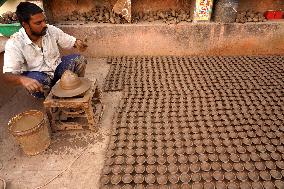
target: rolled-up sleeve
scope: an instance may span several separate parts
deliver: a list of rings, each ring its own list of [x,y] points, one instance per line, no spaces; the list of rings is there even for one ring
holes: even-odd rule
[[[60,29],[54,26],[50,25],[48,26],[51,31],[52,36],[54,34],[55,34],[57,39],[58,45],[63,48],[68,49],[69,49],[73,48],[76,41],[76,38],[68,34],[67,34]]]
[[[22,67],[23,69],[24,59],[19,48],[19,46],[18,48],[12,39],[8,40],[5,46],[4,60],[3,73],[5,73],[9,72],[15,74],[19,74],[23,72]]]

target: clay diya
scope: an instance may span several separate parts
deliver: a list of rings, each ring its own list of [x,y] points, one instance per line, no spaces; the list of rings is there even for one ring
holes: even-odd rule
[[[227,188],[230,189],[236,189],[240,188],[238,184],[234,182],[230,182],[227,184]]]
[[[198,173],[193,173],[191,176],[192,181],[195,182],[200,182],[201,180],[201,175]]]
[[[189,183],[191,179],[190,175],[189,175],[186,173],[182,173],[180,176],[180,178],[181,182],[185,183]]]
[[[127,165],[133,165],[135,162],[135,157],[131,156],[127,156],[125,162]]]
[[[260,153],[264,153],[266,150],[265,146],[261,145],[256,145],[257,152],[258,150]]]
[[[157,158],[157,160],[158,164],[162,165],[166,163],[167,159],[165,157],[161,156]]]
[[[228,160],[230,160],[228,155],[226,154],[221,154],[220,153],[219,158],[223,163],[226,163],[230,161]]]
[[[215,189],[215,185],[211,182],[205,182],[204,184],[204,188],[209,189]]]
[[[222,146],[217,146],[216,148],[216,152],[220,154],[224,154],[226,152],[226,148],[225,148]]]
[[[271,177],[277,180],[278,180],[282,179],[282,175],[280,171],[276,170],[270,170],[270,173]]]
[[[208,182],[212,181],[212,176],[210,172],[203,172],[202,175],[201,175],[204,181]]]
[[[276,169],[276,164],[272,161],[265,161],[265,165],[268,169],[272,170]]]
[[[141,164],[145,163],[146,159],[145,156],[137,156],[136,158],[136,162],[139,164]]]
[[[165,174],[167,170],[167,166],[163,165],[158,165],[157,168],[158,173],[161,174]]]
[[[173,184],[177,184],[179,180],[179,178],[177,174],[170,174],[168,177],[169,182]]]
[[[182,164],[186,163],[188,159],[187,157],[183,155],[179,155],[178,158],[178,162]]]
[[[242,163],[234,163],[233,166],[234,170],[236,170],[238,172],[244,171],[244,167]]]
[[[171,164],[172,162],[173,164],[177,162],[177,158],[173,155],[169,155],[167,158],[167,162]]]
[[[252,153],[256,152],[256,148],[252,145],[248,146],[246,148],[248,152]]]
[[[218,161],[218,156],[215,154],[209,154],[208,157],[210,161],[214,162]]]
[[[128,184],[131,182],[132,182],[133,178],[132,175],[128,174],[124,174],[126,175],[123,175],[122,179],[123,183]]]
[[[125,174],[129,174],[133,173],[134,169],[135,168],[131,165],[126,165],[124,168],[124,172]]]
[[[176,154],[180,155],[181,156],[185,154],[185,149],[183,148],[177,148],[176,150]]]
[[[282,158],[280,154],[276,152],[274,152],[270,154],[271,158],[276,161],[280,161]]]
[[[179,169],[181,173],[187,173],[189,170],[189,165],[185,164],[181,164],[180,166],[179,164]]]
[[[227,163],[222,163],[222,169],[228,172],[232,171],[233,169],[233,167],[231,163],[225,162]]]
[[[146,175],[145,180],[147,184],[151,184],[155,183],[156,179],[155,175],[151,174],[147,174],[149,175]]]
[[[227,185],[222,181],[217,181],[216,184],[216,189],[227,189]]]
[[[200,164],[198,163],[194,163],[189,166],[190,170],[191,171],[195,173],[199,172],[200,170]]]
[[[135,184],[140,184],[144,182],[144,176],[141,174],[136,174],[133,179]],[[135,186],[135,188],[136,188],[136,187]]]
[[[119,175],[113,175],[111,178],[111,183],[114,185],[118,185],[121,181],[121,176]]]
[[[114,174],[118,174],[122,172],[122,166],[118,165],[114,165],[112,168],[113,175]]]
[[[230,182],[234,181],[235,179],[236,181],[236,175],[232,172],[225,172],[224,174],[224,178]]]
[[[106,185],[110,182],[110,176],[106,175],[103,175],[100,179],[101,184]]]
[[[106,175],[110,173],[111,171],[111,170],[110,166],[105,166],[102,171],[103,174]]]
[[[141,174],[143,174],[145,171],[145,166],[143,165],[136,165],[135,168],[136,173]]]
[[[245,148],[241,146],[237,146],[237,149],[236,149],[238,153],[242,154],[246,153],[246,148]]]
[[[273,182],[269,181],[265,181],[263,184],[264,188],[270,189],[275,188],[275,184],[274,186]]]
[[[209,171],[211,168],[211,164],[206,162],[202,162],[200,167],[201,169],[201,170],[205,171]]]
[[[152,165],[156,163],[156,159],[155,156],[149,156],[146,158],[146,162],[150,165]]]
[[[188,161],[192,163],[196,163],[198,161],[198,157],[195,155],[191,155],[188,157]]]
[[[221,166],[218,162],[214,162],[211,164],[212,170],[216,171],[220,171],[221,170]]]
[[[168,168],[168,171],[172,174],[178,173],[177,172],[178,170],[178,166],[174,164],[169,164],[167,170]]]
[[[284,170],[284,161],[276,161],[276,166],[281,169]]]
[[[281,189],[284,188],[284,182],[281,180],[276,180],[275,182],[275,186],[277,189]]]
[[[240,159],[245,162],[251,161],[250,160],[250,156],[247,154],[240,154]]]
[[[224,178],[224,174],[220,171],[215,171],[215,173],[214,171],[212,175],[214,179],[218,181],[222,181]]]
[[[230,154],[235,154],[236,153],[236,149],[234,147],[230,146],[229,145],[226,149],[226,151]]]
[[[166,185],[168,181],[168,179],[166,175],[159,175],[158,174],[157,179],[158,184],[162,185]]]
[[[247,173],[245,172],[238,172],[236,175],[238,180],[242,181],[246,181],[248,177]]]

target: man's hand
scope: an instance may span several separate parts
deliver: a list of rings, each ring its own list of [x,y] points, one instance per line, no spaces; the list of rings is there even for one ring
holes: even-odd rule
[[[38,92],[43,92],[43,87],[37,80],[23,76],[20,79],[21,84],[31,93]]]
[[[81,40],[77,39],[74,46],[76,48],[80,51],[82,52],[86,50],[87,46],[88,47],[86,43]]]

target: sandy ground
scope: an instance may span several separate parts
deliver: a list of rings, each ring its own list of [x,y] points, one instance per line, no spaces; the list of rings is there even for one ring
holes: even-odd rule
[[[104,156],[108,142],[110,130],[112,126],[112,118],[121,97],[121,92],[103,93],[103,102],[105,106],[104,112],[98,132],[94,133],[88,130],[78,131],[58,132],[52,134],[52,142],[49,148],[43,153],[39,155],[29,157],[22,152],[14,139],[8,132],[7,127],[7,123],[10,118],[18,113],[31,109],[42,109],[42,101],[33,98],[22,89],[17,94],[6,103],[0,110],[0,177],[6,180],[7,188],[11,189],[38,188],[86,188],[90,188],[95,189],[99,187],[98,183],[101,170],[103,166]],[[89,63],[87,69],[86,77],[92,79],[96,78],[99,85],[101,88],[110,66],[106,63],[106,59],[89,59]]]

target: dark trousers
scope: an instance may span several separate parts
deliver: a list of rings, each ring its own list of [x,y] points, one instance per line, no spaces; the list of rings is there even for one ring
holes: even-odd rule
[[[65,56],[61,57],[61,62],[57,67],[54,73],[54,78],[49,75],[43,72],[37,71],[24,71],[22,75],[36,80],[43,85],[44,93],[42,92],[37,92],[30,94],[37,98],[44,98],[46,97],[46,93],[48,93],[54,84],[60,79],[62,75],[66,70],[70,70],[75,73],[80,77],[83,77],[85,73],[86,63],[87,65],[87,60],[82,56],[78,54],[73,54]]]

